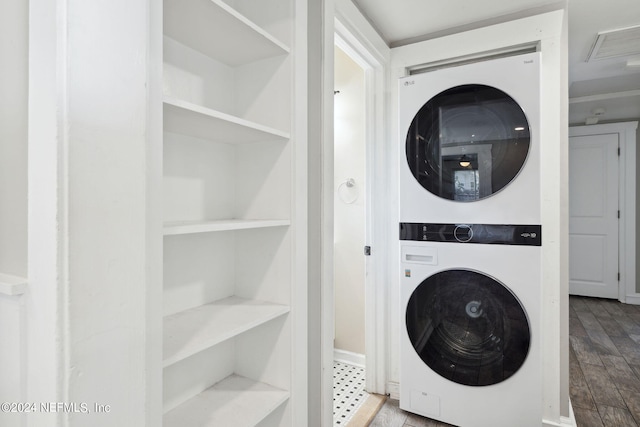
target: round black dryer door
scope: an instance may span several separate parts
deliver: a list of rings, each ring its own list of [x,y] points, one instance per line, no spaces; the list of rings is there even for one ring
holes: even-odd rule
[[[499,383],[510,377],[523,365],[530,347],[530,327],[525,311],[514,295],[502,284],[489,276],[470,270],[457,269],[439,272],[424,280],[415,290],[409,300],[406,311],[406,326],[410,340],[419,357],[434,371],[442,377],[460,384],[472,386],[484,386]]]
[[[462,202],[479,200],[493,195],[509,184],[517,175],[525,163],[530,145],[530,128],[523,110],[510,96],[498,89],[489,86],[473,84],[454,87],[442,92],[432,98],[418,111],[409,128],[406,140],[406,154],[409,167],[414,177],[426,190],[442,198]]]

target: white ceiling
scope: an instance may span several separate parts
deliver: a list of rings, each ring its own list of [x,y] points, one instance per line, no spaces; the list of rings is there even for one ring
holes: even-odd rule
[[[627,59],[640,59],[640,55],[629,58],[625,57],[585,62],[599,32],[614,30],[640,25],[640,0],[569,0],[569,69],[570,123],[583,123],[598,108],[605,108],[605,113],[599,116],[600,121],[640,119],[640,66],[626,67]],[[369,20],[389,46],[393,47],[519,18],[563,7],[565,1],[535,0],[447,0],[352,0]]]

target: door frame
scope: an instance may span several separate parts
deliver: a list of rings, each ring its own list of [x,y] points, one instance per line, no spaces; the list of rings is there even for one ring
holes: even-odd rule
[[[573,136],[569,139],[569,294],[574,295],[601,298],[619,298],[620,288],[620,249],[619,245],[620,231],[620,210],[619,171],[621,160],[620,155],[620,138],[618,133],[608,133],[599,135]],[[588,176],[597,177],[599,184],[595,193],[591,188]],[[596,206],[602,204],[600,212]],[[581,194],[579,198],[574,194]]]
[[[365,258],[365,350],[366,390],[379,394],[386,394],[388,343],[387,339],[388,263],[390,247],[388,233],[388,208],[385,204],[388,182],[386,176],[388,156],[384,156],[386,128],[385,118],[386,104],[385,92],[387,71],[384,57],[378,56],[350,21],[337,6],[331,28],[334,41],[365,70],[366,182],[366,245],[371,246],[371,255]],[[333,247],[334,168],[333,163],[333,104],[325,110],[324,134],[331,137],[325,138],[322,150],[323,163],[322,172],[322,266],[321,295],[322,399],[323,426],[331,425],[333,401],[334,314]],[[333,61],[334,43],[325,48],[325,87],[333,88]]]
[[[365,204],[365,245],[372,247],[372,254],[365,257],[365,336],[365,387],[367,391],[384,394],[386,381],[385,358],[386,341],[385,337],[386,317],[384,283],[385,266],[384,262],[387,245],[382,243],[384,236],[384,230],[381,226],[380,215],[385,206],[379,201],[384,198],[383,184],[378,163],[382,154],[383,139],[378,136],[382,134],[384,119],[382,112],[382,106],[378,101],[383,97],[375,95],[383,93],[382,65],[372,56],[337,17],[334,22],[335,36],[335,45],[341,49],[364,70],[365,77]]]
[[[640,305],[640,293],[636,289],[636,151],[636,133],[639,122],[622,122],[596,125],[574,126],[569,127],[569,137],[590,136],[609,134],[618,134],[620,152],[619,159],[619,203],[620,217],[618,230],[619,238],[618,242],[620,278],[618,288],[618,300],[624,303]]]

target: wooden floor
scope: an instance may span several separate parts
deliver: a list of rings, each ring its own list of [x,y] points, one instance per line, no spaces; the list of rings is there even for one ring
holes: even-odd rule
[[[622,304],[615,301],[576,297],[570,297],[570,394],[578,427],[605,426],[640,426],[640,306]]]
[[[640,306],[627,305],[611,300],[605,300],[571,296],[570,301],[570,395],[578,427],[633,427],[640,426]],[[398,401],[389,399],[371,423],[370,427],[440,427],[449,425],[402,411],[398,407]]]

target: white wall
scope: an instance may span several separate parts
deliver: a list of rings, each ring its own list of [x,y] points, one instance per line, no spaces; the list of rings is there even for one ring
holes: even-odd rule
[[[326,218],[332,218],[333,206],[326,206],[325,200],[332,200],[333,188],[323,185],[327,170],[331,163],[324,160],[333,158],[333,87],[334,5],[333,0],[316,1],[308,0],[307,41],[308,69],[308,167],[307,171],[308,183],[308,273],[308,389],[309,403],[308,427],[331,426],[333,422],[333,403],[332,396],[333,374],[333,349],[334,315],[325,316],[325,301],[333,300],[332,286],[326,286],[333,283],[333,258],[325,256],[332,253],[333,243],[324,241],[325,236],[333,234],[333,222]]]
[[[0,3],[0,269],[0,273],[26,277],[27,273],[27,87],[28,33],[28,2],[23,0],[7,0]],[[23,360],[25,355],[24,340],[25,325],[24,318],[24,300],[22,296],[0,295],[0,402],[19,402],[25,400],[24,380],[25,376]],[[23,415],[0,412],[0,426],[11,427],[22,425]]]
[[[543,324],[539,327],[548,332],[542,337],[543,385],[542,417],[546,425],[554,425],[569,415],[568,374],[568,230],[567,185],[568,180],[567,145],[568,114],[567,109],[567,67],[566,10],[557,11],[392,49],[392,113],[389,117],[395,117],[397,109],[397,88],[393,82],[398,78],[405,75],[407,67],[537,42],[542,55],[541,88],[542,114],[541,119],[541,165],[541,208],[543,233],[543,249],[541,302],[543,306],[542,314]],[[391,292],[389,300],[390,310],[390,382],[397,382],[399,377],[398,333],[401,319],[398,306],[398,293]],[[398,164],[398,150],[390,146],[389,155],[393,157],[392,163]],[[395,290],[398,286],[398,274],[391,278],[390,287]],[[398,218],[395,210],[392,215],[391,226],[397,229]],[[389,171],[389,177],[397,186],[396,171]],[[393,121],[392,135],[397,135],[397,124]],[[399,271],[397,257],[391,271]],[[388,205],[396,207],[397,199],[391,198]]]
[[[341,49],[336,46],[335,55],[335,90],[339,91],[334,98],[334,266],[335,312],[335,348],[359,354],[365,354],[365,262],[363,252],[365,241],[366,215],[366,185],[365,84],[365,74],[363,69]],[[355,184],[352,188],[344,184],[349,179],[354,179]]]
[[[161,6],[149,0],[118,0],[93,4],[79,0],[31,0],[29,12],[29,115],[28,183],[29,199],[28,228],[29,286],[26,296],[27,346],[27,402],[86,403],[92,411],[94,403],[110,406],[110,412],[90,415],[65,412],[28,414],[28,426],[86,426],[88,422],[95,426],[152,426],[161,425],[161,329],[162,251],[159,185],[161,181],[161,69]]]
[[[28,48],[28,2],[21,0],[7,0],[0,3],[0,91],[0,272],[20,276],[26,276],[27,270],[26,244],[27,240],[27,168],[27,70]]]

